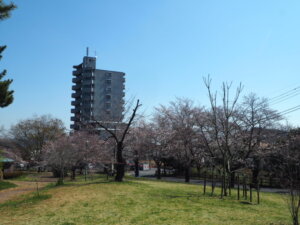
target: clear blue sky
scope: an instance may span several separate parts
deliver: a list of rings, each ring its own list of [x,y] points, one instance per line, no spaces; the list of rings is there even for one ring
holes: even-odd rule
[[[90,0],[86,1],[70,0],[39,1],[35,0],[14,0],[18,7],[12,14],[10,19],[0,22],[0,44],[8,44],[7,48],[0,63],[0,69],[8,69],[8,77],[14,79],[12,87],[15,91],[15,102],[10,106],[0,110],[0,124],[8,128],[11,124],[34,115],[50,114],[63,120],[68,128],[70,122],[72,65],[79,64],[85,53],[85,48],[89,45],[91,54],[96,50],[98,55],[97,68],[121,71],[126,72],[126,98],[134,96],[140,99],[146,112],[150,114],[154,106],[167,103],[176,97],[188,97],[203,105],[207,104],[207,95],[201,78],[210,73],[215,88],[219,89],[222,81],[232,81],[236,84],[242,82],[245,87],[243,93],[256,92],[259,96],[272,97],[300,85],[300,1],[265,1],[257,0],[246,1],[159,0]],[[273,106],[280,111],[300,104],[300,95],[289,100]],[[287,116],[291,122],[300,125],[299,110]]]

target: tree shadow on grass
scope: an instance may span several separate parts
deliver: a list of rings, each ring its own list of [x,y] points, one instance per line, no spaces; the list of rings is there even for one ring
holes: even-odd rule
[[[0,204],[0,209],[6,207],[12,207],[16,208],[21,206],[24,207],[24,205],[33,204],[35,204],[41,201],[48,199],[52,197],[52,195],[48,194],[38,194],[40,195],[35,194],[34,195],[26,196],[25,197],[25,198],[17,200],[11,200],[4,203]]]

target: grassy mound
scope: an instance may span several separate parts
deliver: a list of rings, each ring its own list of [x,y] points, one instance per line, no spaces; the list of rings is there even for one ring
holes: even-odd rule
[[[202,194],[202,187],[198,185],[167,182],[148,180],[128,180],[122,183],[118,183],[111,181],[107,181],[103,178],[98,178],[87,182],[79,179],[77,182],[67,182],[66,185],[50,188],[43,191],[42,195],[51,196],[51,198],[43,198],[42,201],[26,201],[26,207],[16,207],[16,204],[3,204],[1,208],[1,224],[47,224],[56,225],[69,224],[120,224],[124,225],[129,224],[153,224],[157,225],[162,224],[226,224],[290,224],[290,217],[284,196],[279,194],[261,193],[261,204],[245,204],[245,202],[237,201],[234,189],[232,196],[225,199],[220,199],[217,195],[212,196]],[[216,187],[216,194],[221,190]],[[24,200],[20,200],[20,204],[24,204]]]

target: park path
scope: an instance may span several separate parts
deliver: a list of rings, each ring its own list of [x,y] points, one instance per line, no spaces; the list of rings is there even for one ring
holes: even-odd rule
[[[37,181],[39,182],[31,181],[22,181],[10,180],[8,181],[17,185],[17,187],[6,189],[0,191],[0,203],[3,203],[7,201],[12,200],[20,196],[37,190],[37,183],[39,188],[45,187],[46,185],[55,181],[54,179],[50,178],[44,179],[46,178],[41,178]]]

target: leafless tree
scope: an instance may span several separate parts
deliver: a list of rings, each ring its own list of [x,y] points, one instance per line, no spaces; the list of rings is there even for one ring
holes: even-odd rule
[[[107,159],[107,153],[104,147],[104,141],[100,140],[97,135],[90,134],[86,132],[76,132],[69,136],[65,135],[55,140],[47,142],[43,148],[44,156],[44,164],[51,167],[53,171],[60,177],[60,181],[62,184],[64,176],[67,171],[72,171],[71,179],[75,179],[75,171],[82,166],[86,166],[92,163],[95,164],[95,163],[103,161]]]
[[[126,162],[124,156],[123,158],[123,154],[125,139],[126,138],[130,128],[135,121],[137,114],[137,112],[141,105],[138,99],[130,114],[128,117],[126,122],[120,118],[120,122],[112,124],[111,122],[105,122],[94,120],[93,121],[93,122],[97,128],[98,127],[104,129],[108,134],[107,140],[109,138],[110,138],[114,141],[116,149],[116,172],[115,181],[122,182],[125,172],[125,168]]]
[[[284,132],[277,133],[276,140],[273,144],[269,150],[268,159],[269,159],[268,163],[271,168],[280,178],[282,187],[289,190],[287,197],[287,201],[293,223],[295,225],[299,225],[300,194],[300,133],[300,129],[289,129]]]
[[[222,173],[222,191],[221,197],[226,196],[227,194],[228,183],[227,181],[228,177],[232,172],[232,164],[234,160],[234,151],[237,149],[236,136],[238,134],[236,125],[235,121],[238,103],[239,98],[242,90],[242,85],[240,84],[237,88],[232,99],[231,96],[230,97],[232,84],[224,83],[223,82],[221,95],[222,97],[222,101],[220,105],[218,105],[217,100],[217,93],[213,93],[211,86],[211,79],[209,76],[206,78],[204,78],[204,83],[207,89],[210,102],[210,116],[209,120],[211,124],[211,128],[210,133],[212,135],[211,139],[214,140],[213,144],[215,145],[213,149],[217,151],[214,155],[218,155],[221,157]]]
[[[80,131],[82,132],[76,132],[72,134],[71,133],[70,140],[72,143],[73,154],[70,158],[71,165],[72,165],[70,169],[71,169],[72,174],[71,178],[75,180],[76,169],[80,169],[85,168],[90,164],[94,164],[104,162],[108,160],[109,158],[109,153],[105,147],[105,143],[104,141],[100,139],[98,135],[89,133],[84,131]]]
[[[185,181],[189,183],[190,177],[190,169],[192,165],[196,162],[196,158],[199,157],[199,140],[197,137],[196,123],[195,116],[195,108],[192,101],[188,99],[178,98],[177,97],[176,101],[172,101],[168,107],[161,106],[157,111],[169,127],[169,132],[172,138],[170,141],[172,152],[172,156],[183,166],[185,173]]]
[[[44,145],[43,149],[44,155],[44,164],[51,167],[54,173],[55,173],[60,176],[59,177],[57,184],[63,184],[65,175],[67,170],[71,168],[73,163],[71,159],[74,155],[72,143],[70,136],[62,136],[57,139],[53,141],[49,141],[48,143]]]
[[[146,127],[143,132],[145,132],[143,144],[147,155],[155,162],[157,170],[156,173],[157,179],[161,179],[161,171],[164,160],[171,155],[171,143],[173,136],[172,130],[170,128],[169,123],[165,120],[164,116],[160,112],[158,108],[153,116],[151,123],[148,123]]]
[[[236,157],[238,162],[243,162],[242,165],[246,166],[252,169],[252,183],[257,187],[259,173],[262,168],[262,161],[264,157],[265,153],[265,149],[271,141],[272,132],[278,125],[278,123],[282,118],[279,113],[275,110],[271,109],[269,105],[268,100],[264,98],[260,98],[253,93],[248,94],[250,95],[245,96],[243,102],[239,106],[239,108],[235,122],[238,132],[237,140],[239,141],[239,151],[236,152]],[[239,169],[241,165],[237,164],[233,165],[234,169]]]
[[[128,139],[127,137],[125,145],[126,147],[126,154],[127,158],[132,159],[134,163],[135,178],[139,176],[139,164],[140,160],[144,160],[148,159],[147,139],[147,134],[148,126],[149,126],[145,121],[141,120],[138,124],[134,126],[128,134]]]
[[[19,122],[15,125],[11,127],[10,132],[10,136],[13,141],[17,147],[21,150],[21,154],[23,159],[30,162],[31,164],[35,165],[40,162],[41,162],[43,153],[42,150],[45,143],[49,141],[54,140],[65,133],[65,128],[62,121],[58,119],[52,117],[48,115],[42,116],[36,116],[30,119],[26,119]]]

